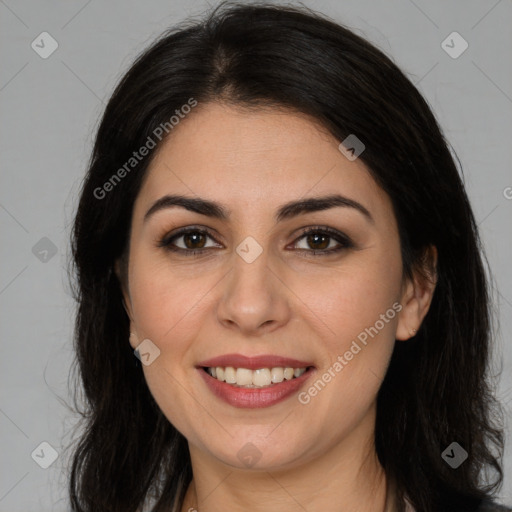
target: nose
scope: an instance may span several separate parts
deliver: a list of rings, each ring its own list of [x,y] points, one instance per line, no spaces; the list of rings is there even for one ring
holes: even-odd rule
[[[264,249],[262,253],[253,261],[244,259],[237,253],[233,253],[233,267],[225,277],[223,292],[217,308],[218,321],[226,328],[237,330],[246,336],[257,336],[261,334],[270,332],[283,326],[290,320],[290,289],[284,284],[277,271],[269,266],[268,250]],[[278,268],[277,263],[274,267]]]

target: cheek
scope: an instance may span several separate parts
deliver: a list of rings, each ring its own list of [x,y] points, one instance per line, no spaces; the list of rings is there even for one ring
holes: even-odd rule
[[[321,321],[315,320],[322,330],[324,361],[317,377],[327,385],[320,383],[309,394],[323,394],[325,399],[317,401],[317,406],[326,410],[325,414],[335,415],[342,424],[349,417],[356,418],[366,410],[373,401],[382,381],[394,347],[397,321],[402,305],[398,302],[401,279],[401,267],[400,258],[393,254],[387,258],[380,255],[376,251],[354,260],[343,269],[331,272],[326,284],[313,293],[311,283],[300,290],[301,296],[307,297],[304,301],[314,305],[314,310]]]
[[[337,267],[331,266],[312,275],[296,276],[293,288],[304,304],[303,311],[315,324],[315,328],[324,340],[328,341],[330,354],[342,350],[361,334],[363,340],[366,330],[376,326],[380,336],[394,343],[394,331],[400,306],[397,302],[400,296],[401,278],[401,261],[398,249],[387,252],[376,246],[352,254]]]
[[[191,336],[197,315],[201,308],[201,302],[212,287],[207,275],[203,275],[200,279],[190,276],[186,277],[172,271],[164,259],[143,254],[139,255],[135,254],[131,262],[132,266],[130,276],[130,291],[137,328],[141,330],[141,334],[165,345],[172,338],[174,343]],[[182,332],[187,329],[187,336],[179,336],[177,332]]]
[[[203,280],[192,286],[164,268],[160,262],[155,263],[134,254],[131,264],[130,289],[136,328],[139,340],[147,338],[158,347],[159,355],[150,365],[142,367],[147,385],[158,406],[170,423],[182,433],[186,433],[187,437],[193,437],[198,424],[206,423],[202,427],[207,428],[206,421],[200,410],[193,414],[184,414],[184,411],[192,411],[197,405],[190,392],[183,391],[189,388],[193,362],[190,355],[194,339],[198,339],[197,332],[201,323],[198,317],[201,310],[200,300],[211,287]]]

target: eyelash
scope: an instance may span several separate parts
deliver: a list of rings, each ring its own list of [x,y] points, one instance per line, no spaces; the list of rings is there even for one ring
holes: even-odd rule
[[[326,235],[342,245],[334,249],[314,250],[301,249],[299,250],[308,253],[313,253],[313,255],[322,255],[326,256],[332,254],[354,247],[350,239],[345,235],[331,228],[315,226],[316,227],[305,228],[294,243],[311,234],[317,234]],[[165,237],[159,241],[158,246],[163,248],[168,251],[175,253],[180,253],[186,256],[193,256],[203,253],[212,248],[194,249],[185,249],[174,247],[171,245],[174,240],[188,234],[198,234],[207,235],[216,242],[210,230],[190,227],[183,229],[169,237]]]

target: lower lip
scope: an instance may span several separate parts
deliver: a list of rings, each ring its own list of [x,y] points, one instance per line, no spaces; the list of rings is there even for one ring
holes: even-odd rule
[[[261,389],[236,387],[215,378],[210,375],[202,368],[198,368],[198,370],[210,390],[218,397],[232,406],[240,408],[262,408],[271,406],[284,400],[299,390],[306,380],[314,373],[314,369],[310,368],[299,377],[284,381]]]

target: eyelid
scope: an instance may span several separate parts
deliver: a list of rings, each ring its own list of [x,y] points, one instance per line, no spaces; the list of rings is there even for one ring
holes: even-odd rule
[[[318,254],[326,256],[339,253],[343,250],[354,248],[355,246],[350,237],[337,229],[326,226],[314,225],[301,228],[299,235],[294,239],[293,244],[295,244],[309,234],[316,233],[327,235],[327,237],[333,239],[338,243],[338,247],[334,248],[321,250],[307,249],[300,249],[298,250],[306,254],[312,255]]]
[[[214,235],[212,230],[204,226],[198,225],[185,226],[187,227],[179,228],[163,236],[158,238],[158,246],[166,248],[170,243],[170,241],[184,235],[191,233],[199,233],[207,235],[217,243],[219,243],[216,239],[216,235]],[[192,250],[187,251],[191,252]]]

